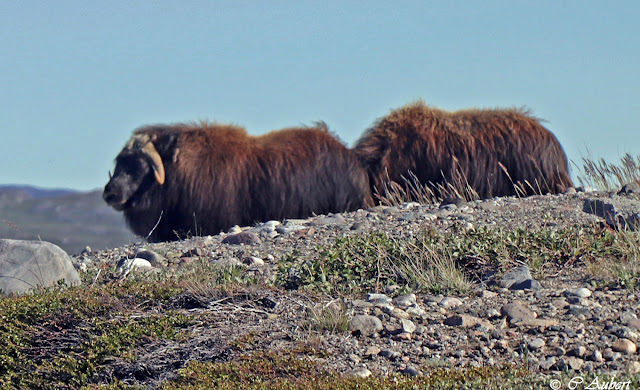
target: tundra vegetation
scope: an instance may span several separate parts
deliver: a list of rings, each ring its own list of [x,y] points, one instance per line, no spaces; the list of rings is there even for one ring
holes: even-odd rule
[[[302,259],[294,252],[281,257],[275,277],[267,278],[237,267],[213,267],[205,257],[181,274],[138,274],[126,280],[119,280],[115,267],[84,274],[83,286],[42,289],[25,296],[0,299],[0,387],[10,389],[141,389],[142,385],[128,384],[108,374],[110,365],[118,361],[136,362],[145,346],[175,340],[190,340],[195,328],[212,320],[207,315],[189,310],[195,303],[209,303],[246,296],[266,290],[281,294],[293,288],[313,302],[322,296],[331,296],[338,304],[326,305],[310,304],[306,323],[299,324],[308,331],[309,337],[295,341],[296,347],[285,350],[265,350],[246,353],[231,361],[191,361],[176,370],[176,376],[157,385],[162,389],[307,389],[389,389],[540,388],[548,386],[548,378],[529,370],[523,362],[491,367],[457,369],[440,365],[421,367],[424,376],[412,377],[399,374],[361,378],[341,376],[326,370],[321,363],[324,351],[313,339],[324,334],[345,332],[349,314],[339,305],[339,298],[378,291],[391,284],[399,285],[401,290],[471,294],[477,280],[476,272],[483,267],[504,270],[516,264],[527,264],[536,274],[543,275],[547,266],[572,267],[578,264],[588,265],[591,285],[626,289],[636,293],[640,284],[640,232],[616,231],[606,228],[577,226],[553,230],[459,229],[446,233],[428,229],[410,240],[400,242],[387,232],[375,231],[356,238],[342,238],[327,246],[318,247],[314,256]],[[248,333],[232,343],[241,352],[258,337]],[[640,385],[640,377],[605,376],[599,380],[631,381],[630,389]],[[575,374],[565,372],[553,377],[566,384]],[[583,180],[594,180],[594,173],[585,170]],[[594,374],[584,374],[587,384]]]

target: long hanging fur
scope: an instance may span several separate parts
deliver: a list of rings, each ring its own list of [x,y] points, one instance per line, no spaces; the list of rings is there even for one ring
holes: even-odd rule
[[[412,172],[422,184],[430,185],[437,190],[438,184],[451,182],[456,174],[461,174],[482,199],[495,196],[516,195],[516,185],[528,195],[541,192],[558,193],[572,186],[566,156],[556,137],[525,109],[473,109],[450,112],[427,106],[422,100],[393,111],[389,115],[381,119],[358,140],[353,150],[367,168],[372,187],[380,191],[388,180],[399,183]]]
[[[324,124],[309,128],[293,128],[276,131],[260,136],[251,136],[242,128],[236,126],[205,123],[150,126],[141,128],[134,132],[134,137],[143,134],[148,135],[163,160],[166,179],[162,185],[154,181],[152,172],[123,208],[126,222],[135,234],[145,237],[150,233],[148,240],[153,242],[173,240],[191,235],[217,234],[235,225],[246,226],[260,221],[307,217],[313,214],[348,211],[373,205],[367,173],[353,152],[331,134]],[[104,200],[117,194],[122,185],[115,185],[115,175],[105,187]],[[116,164],[125,164],[128,150],[124,149],[116,159]]]

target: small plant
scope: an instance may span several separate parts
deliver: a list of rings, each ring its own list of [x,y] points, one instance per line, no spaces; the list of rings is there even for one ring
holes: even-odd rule
[[[413,290],[429,290],[436,293],[445,292],[455,292],[461,294],[466,293],[472,289],[473,284],[461,269],[457,266],[454,257],[447,246],[435,247],[428,245],[423,240],[415,240],[403,245],[398,244],[400,255],[393,258],[385,256],[386,267],[394,272],[396,280],[403,281]]]
[[[632,290],[637,290],[640,286],[640,232],[627,230],[623,230],[610,234],[610,244],[601,248],[602,255],[597,258],[593,258],[588,264],[590,273],[596,281],[603,281],[618,287],[628,288]]]
[[[326,331],[330,333],[339,333],[346,332],[348,328],[349,320],[344,303],[337,300],[332,300],[326,303],[318,303],[311,306],[307,306],[306,311],[306,320],[303,326],[311,332],[312,331],[321,334]]]

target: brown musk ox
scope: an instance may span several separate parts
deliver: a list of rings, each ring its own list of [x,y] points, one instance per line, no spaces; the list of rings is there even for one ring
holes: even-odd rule
[[[331,134],[322,122],[315,127],[283,129],[260,136],[249,136],[245,129],[235,126],[212,123],[184,124],[147,126],[137,129],[115,160],[115,171],[103,191],[103,199],[116,210],[123,211],[126,222],[134,233],[152,242],[176,240],[187,236],[216,234],[235,225],[245,226],[261,221],[308,217],[314,213],[342,212],[368,207],[373,203],[366,171],[353,152]]]
[[[389,181],[402,184],[412,173],[421,185],[427,185],[438,196],[443,197],[441,189],[462,177],[464,186],[473,189],[480,198],[520,194],[525,195],[540,193],[559,193],[572,186],[566,155],[556,137],[525,109],[472,109],[450,112],[427,106],[422,100],[392,111],[389,115],[378,120],[356,143],[353,149],[368,170],[373,191],[381,193]]]

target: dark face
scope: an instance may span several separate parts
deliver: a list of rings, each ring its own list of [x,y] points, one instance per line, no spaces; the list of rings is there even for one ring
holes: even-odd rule
[[[149,180],[153,181],[153,171],[147,160],[139,153],[121,153],[116,160],[116,165],[114,174],[104,188],[103,197],[106,203],[117,211],[121,211],[131,206],[134,200],[134,196],[140,191],[144,189],[143,185],[148,185]]]

